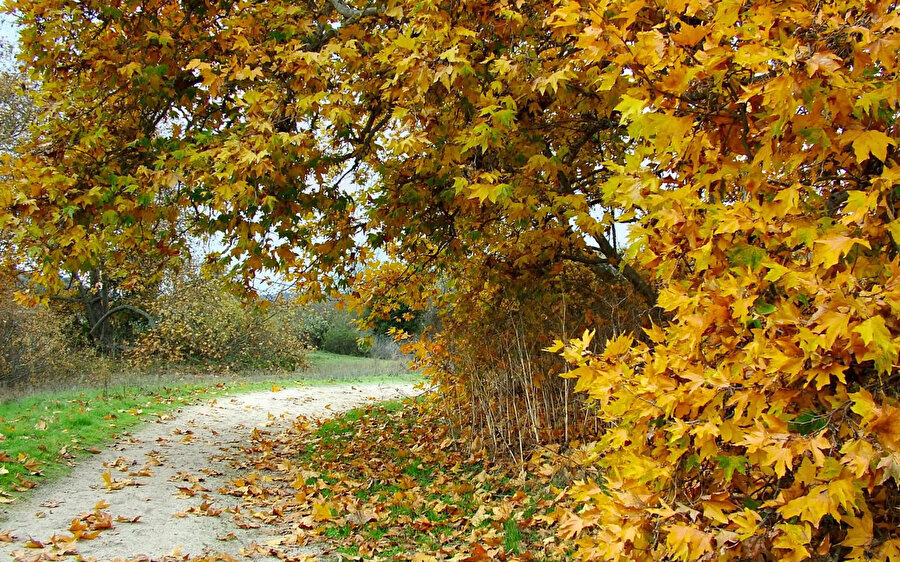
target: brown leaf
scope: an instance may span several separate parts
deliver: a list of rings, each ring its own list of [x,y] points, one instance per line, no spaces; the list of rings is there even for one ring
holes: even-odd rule
[[[24,547],[31,549],[42,549],[45,545],[41,542],[33,538],[29,537],[29,540],[25,543]]]

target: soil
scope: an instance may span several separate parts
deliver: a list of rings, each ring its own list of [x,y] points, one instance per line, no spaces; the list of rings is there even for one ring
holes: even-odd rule
[[[265,555],[264,545],[280,532],[274,525],[254,523],[251,514],[239,512],[240,499],[218,492],[242,473],[242,448],[255,430],[275,433],[288,430],[298,416],[327,417],[372,402],[417,394],[412,384],[381,384],[304,386],[226,397],[170,413],[128,434],[101,453],[81,461],[69,475],[34,489],[27,497],[9,505],[0,514],[0,530],[9,530],[14,542],[0,542],[0,558],[18,560],[53,560],[70,550],[69,555],[87,560],[176,559],[224,554],[234,556],[253,555],[257,560],[275,559]],[[95,539],[66,542],[73,534],[73,520],[79,520],[89,536],[91,528],[101,528]],[[297,547],[289,555],[299,561],[326,553],[322,547]]]

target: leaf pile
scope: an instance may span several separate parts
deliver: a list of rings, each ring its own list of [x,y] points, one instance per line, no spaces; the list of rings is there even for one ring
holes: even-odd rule
[[[285,534],[269,543],[277,552],[294,545],[329,543],[345,560],[499,560],[566,559],[575,546],[567,540],[579,527],[580,518],[562,506],[564,495],[556,486],[572,476],[568,469],[575,465],[549,450],[533,455],[524,466],[491,462],[481,445],[469,442],[465,434],[454,438],[449,427],[427,403],[408,402],[404,408],[398,403],[374,406],[321,423],[300,419],[290,432],[275,436],[258,430],[246,452],[252,472],[234,480],[227,493],[243,496],[247,513],[265,522],[285,524]],[[563,525],[558,532],[551,525],[558,521]]]

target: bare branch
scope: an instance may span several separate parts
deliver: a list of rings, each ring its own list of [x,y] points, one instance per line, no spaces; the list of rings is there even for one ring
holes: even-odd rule
[[[357,9],[350,6],[340,0],[330,0],[330,2],[337,12],[345,17],[355,21],[360,18],[378,14],[381,10],[377,7],[372,6],[361,10]]]
[[[155,321],[149,313],[139,308],[129,305],[120,305],[111,309],[101,317],[91,329],[89,333],[92,337],[96,330],[104,324],[113,314],[126,310],[146,318],[151,327],[155,327]]]

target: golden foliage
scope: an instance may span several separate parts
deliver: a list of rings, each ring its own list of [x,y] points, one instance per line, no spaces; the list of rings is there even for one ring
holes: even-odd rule
[[[235,259],[247,277],[265,269],[279,270],[311,292],[352,284],[359,306],[377,311],[445,305],[449,327],[432,348],[432,365],[446,373],[444,391],[474,396],[471,374],[512,370],[515,357],[503,348],[524,334],[529,355],[538,330],[557,331],[547,284],[569,261],[589,266],[599,280],[616,271],[657,314],[645,331],[594,343],[593,332],[553,346],[573,367],[576,388],[592,399],[601,436],[586,454],[603,470],[602,493],[583,494],[584,510],[566,519],[562,533],[578,538],[582,557],[614,559],[891,558],[897,553],[897,365],[900,348],[900,225],[896,205],[898,176],[898,8],[891,1],[814,3],[763,1],[441,2],[398,0],[360,10],[340,2],[243,4],[157,0],[137,5],[86,0],[75,11],[65,0],[14,0],[7,5],[22,17],[24,55],[42,78],[46,123],[0,189],[0,221],[16,248],[38,265],[47,286],[59,282],[58,268],[78,270],[106,256],[114,267],[138,251],[172,258],[187,247],[181,224],[197,233],[222,233],[230,249],[211,258]],[[616,249],[616,224],[632,224],[626,256]],[[360,260],[391,257],[378,271],[359,271]],[[594,305],[576,298],[577,326]],[[118,277],[136,277],[122,265]]]
[[[292,370],[306,365],[306,346],[302,338],[301,326],[294,323],[287,303],[276,303],[264,308],[243,304],[222,280],[189,279],[176,281],[173,288],[154,302],[151,309],[157,323],[142,334],[129,354],[140,362],[155,360],[174,362],[210,361],[221,364],[245,367],[270,367]]]
[[[11,292],[2,292],[0,296],[0,385],[26,387],[58,381],[81,374],[78,368],[87,366],[86,358],[81,351],[75,349],[70,345],[64,318],[45,306],[28,307],[16,302]]]

